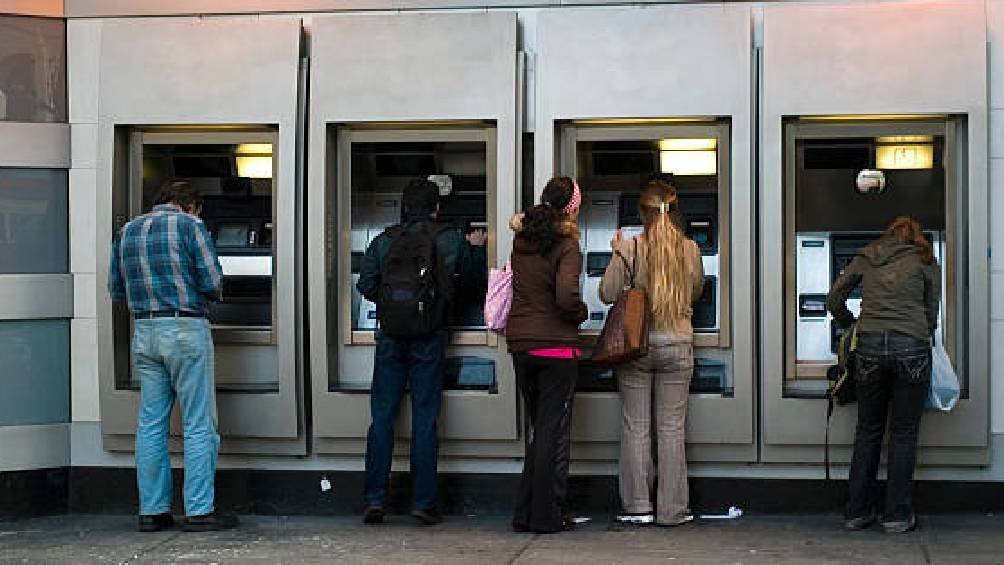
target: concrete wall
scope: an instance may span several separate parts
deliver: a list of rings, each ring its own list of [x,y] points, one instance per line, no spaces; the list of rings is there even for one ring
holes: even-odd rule
[[[71,147],[72,167],[70,171],[71,234],[70,264],[75,290],[74,318],[71,322],[72,424],[72,463],[82,465],[131,465],[131,455],[106,453],[101,449],[98,380],[95,273],[106,266],[98,264],[95,250],[108,243],[98,238],[95,226],[96,178],[95,174],[98,112],[99,57],[103,20],[76,16],[108,15],[160,9],[161,3],[137,2],[129,12],[121,2],[69,0],[66,7],[69,17],[68,34]],[[918,475],[922,478],[1004,481],[1004,346],[1004,276],[1004,176],[1004,0],[957,0],[976,3],[987,11],[988,71],[990,226],[991,247],[999,250],[990,260],[991,403],[992,465],[983,469],[922,469]],[[522,47],[527,53],[527,99],[524,106],[531,128],[536,106],[533,57],[539,38],[534,35],[537,16],[543,11],[561,11],[560,7],[519,8]],[[221,467],[255,466],[265,468],[359,468],[359,461],[349,459],[250,457],[223,457]],[[720,476],[818,477],[817,470],[795,466],[747,466],[705,465],[693,467],[694,474]],[[446,469],[508,472],[517,468],[512,464],[452,461]],[[321,3],[296,7],[303,10],[356,9],[361,5],[353,2]],[[579,464],[572,469],[581,472],[615,472],[614,466],[606,464]],[[753,30],[761,26],[763,9],[763,3],[751,5]],[[483,2],[451,2],[456,7],[483,7]],[[594,10],[630,10],[636,7],[599,7]],[[865,2],[847,0],[844,4],[851,10]],[[262,2],[254,4],[255,12],[268,9]],[[518,2],[519,7],[536,3],[528,1]],[[964,35],[968,30],[951,30]],[[177,11],[186,11],[181,3]],[[504,3],[491,2],[493,7]]]

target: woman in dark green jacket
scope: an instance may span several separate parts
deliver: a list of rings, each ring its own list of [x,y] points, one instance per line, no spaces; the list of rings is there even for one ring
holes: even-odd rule
[[[941,275],[930,244],[925,237],[918,222],[908,217],[898,217],[877,241],[863,248],[836,281],[827,298],[827,307],[840,327],[849,328],[856,320],[845,304],[850,293],[857,285],[862,287],[861,311],[857,323],[858,340],[854,358],[858,406],[858,413],[853,456],[849,479],[849,495],[845,527],[852,530],[863,529],[875,522],[875,500],[876,481],[887,414],[890,413],[887,488],[882,527],[888,533],[900,533],[912,530],[917,523],[912,504],[912,480],[915,466],[918,429],[931,376],[931,346],[938,319]]]

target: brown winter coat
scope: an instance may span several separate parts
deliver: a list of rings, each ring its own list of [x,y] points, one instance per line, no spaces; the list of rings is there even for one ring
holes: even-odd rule
[[[519,219],[515,217],[512,225],[517,232],[514,242],[511,263],[513,274],[513,297],[505,334],[510,352],[519,352],[533,349],[575,346],[578,342],[578,326],[587,318],[587,307],[581,299],[579,283],[581,260],[577,238],[572,237],[570,233],[562,238],[546,255],[535,245],[519,234]]]

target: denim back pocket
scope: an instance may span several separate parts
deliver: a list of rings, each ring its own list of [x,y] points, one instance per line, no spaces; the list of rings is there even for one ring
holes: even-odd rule
[[[916,384],[929,381],[931,373],[931,358],[930,353],[925,353],[918,355],[911,355],[898,358],[898,366],[901,377],[906,379],[912,384]]]
[[[868,382],[876,378],[880,373],[881,362],[880,358],[858,353],[853,353],[854,373],[854,377],[857,382]]]

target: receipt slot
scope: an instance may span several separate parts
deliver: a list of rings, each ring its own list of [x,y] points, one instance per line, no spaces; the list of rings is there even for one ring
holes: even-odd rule
[[[626,239],[643,232],[638,206],[640,192],[651,178],[668,178],[678,188],[680,216],[672,219],[700,249],[706,279],[702,294],[695,303],[693,317],[697,364],[692,392],[730,395],[733,389],[731,380],[729,320],[728,175],[728,121],[674,125],[623,125],[612,123],[570,123],[559,126],[560,149],[563,171],[576,177],[584,195],[579,221],[583,265],[581,284],[583,297],[588,309],[588,318],[580,327],[585,345],[589,345],[603,327],[609,307],[598,298],[599,283],[609,262],[619,260],[611,252],[610,241],[618,229]],[[586,364],[582,366],[578,391],[616,391],[612,372]]]

